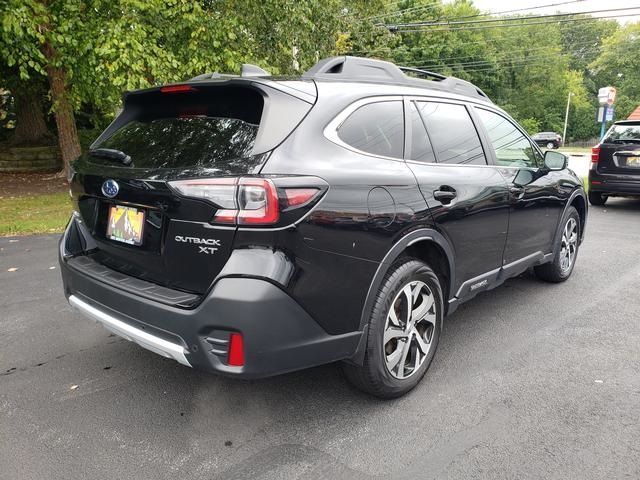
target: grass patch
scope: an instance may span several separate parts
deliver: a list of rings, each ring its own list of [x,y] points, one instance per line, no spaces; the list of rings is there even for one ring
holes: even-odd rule
[[[30,234],[62,232],[71,214],[72,206],[68,193],[52,193],[54,194],[33,195],[0,198],[0,236],[26,235]]]
[[[591,152],[591,148],[589,147],[562,147],[557,150],[564,153],[573,153],[586,154],[590,154]]]

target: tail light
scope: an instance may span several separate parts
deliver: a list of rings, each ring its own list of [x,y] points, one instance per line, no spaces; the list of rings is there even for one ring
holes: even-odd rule
[[[235,178],[203,179],[168,182],[170,185],[182,195],[194,198],[199,198],[210,201],[220,207],[212,220],[215,223],[234,225],[247,225],[254,226],[273,225],[279,222],[281,210],[287,211],[292,208],[298,208],[306,205],[310,202],[320,193],[320,189],[314,188],[285,187],[278,189],[271,179],[249,177]]]
[[[311,201],[317,194],[319,190],[315,188],[284,188],[286,207],[299,207],[305,205]]]
[[[239,207],[237,217],[237,223],[240,225],[268,225],[277,223],[279,216],[279,212],[278,197],[276,188],[270,180],[264,179],[241,178],[239,182],[238,191],[238,201]]]
[[[593,147],[592,146],[591,155],[591,168],[593,171],[596,167],[599,161],[600,151],[600,146],[599,144]]]

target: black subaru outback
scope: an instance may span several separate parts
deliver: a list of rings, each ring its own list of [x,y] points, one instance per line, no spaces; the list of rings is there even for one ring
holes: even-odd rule
[[[298,79],[275,79],[256,67],[245,65],[240,76],[204,75],[188,82],[127,93],[122,113],[73,165],[71,187],[76,209],[60,242],[60,260],[65,294],[73,307],[124,338],[185,365],[240,378],[262,377],[342,360],[348,378],[358,387],[382,398],[404,395],[420,381],[435,355],[444,318],[462,303],[531,267],[543,281],[562,282],[571,275],[586,224],[587,204],[580,179],[568,169],[566,156],[550,150],[544,155],[520,127],[471,83],[423,71],[406,72],[391,63],[351,57],[326,58]]]

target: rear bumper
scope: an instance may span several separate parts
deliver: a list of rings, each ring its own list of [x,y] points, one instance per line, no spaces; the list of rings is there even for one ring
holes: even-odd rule
[[[65,294],[72,306],[85,316],[100,323],[114,333],[147,349],[185,365],[212,372],[245,378],[265,377],[349,358],[355,353],[361,335],[359,331],[338,335],[330,335],[293,299],[284,291],[266,279],[254,278],[219,278],[210,293],[194,308],[185,308],[160,302],[101,280],[94,275],[86,274],[66,258],[64,248],[65,236],[61,239],[60,264]],[[244,344],[244,366],[231,366],[226,362],[230,333],[241,333]]]
[[[188,351],[184,346],[171,342],[160,337],[146,332],[142,329],[133,326],[100,309],[93,306],[87,302],[74,295],[70,295],[68,299],[71,306],[85,316],[101,324],[106,328],[116,334],[164,357],[171,358],[184,365],[192,367],[186,357]]]
[[[602,174],[592,170],[589,173],[589,190],[592,192],[617,194],[620,195],[640,195],[640,173],[638,176],[624,175],[616,175]]]

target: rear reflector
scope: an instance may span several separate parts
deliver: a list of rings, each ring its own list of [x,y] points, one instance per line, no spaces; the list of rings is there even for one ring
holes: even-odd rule
[[[230,366],[244,366],[245,359],[244,358],[244,349],[243,338],[240,333],[230,333],[229,344],[227,364]]]
[[[160,90],[161,93],[179,93],[196,91],[197,90],[193,87],[189,85],[171,85],[169,86],[161,87]]]
[[[603,183],[600,181],[591,181],[591,184],[595,185],[599,185]]]

